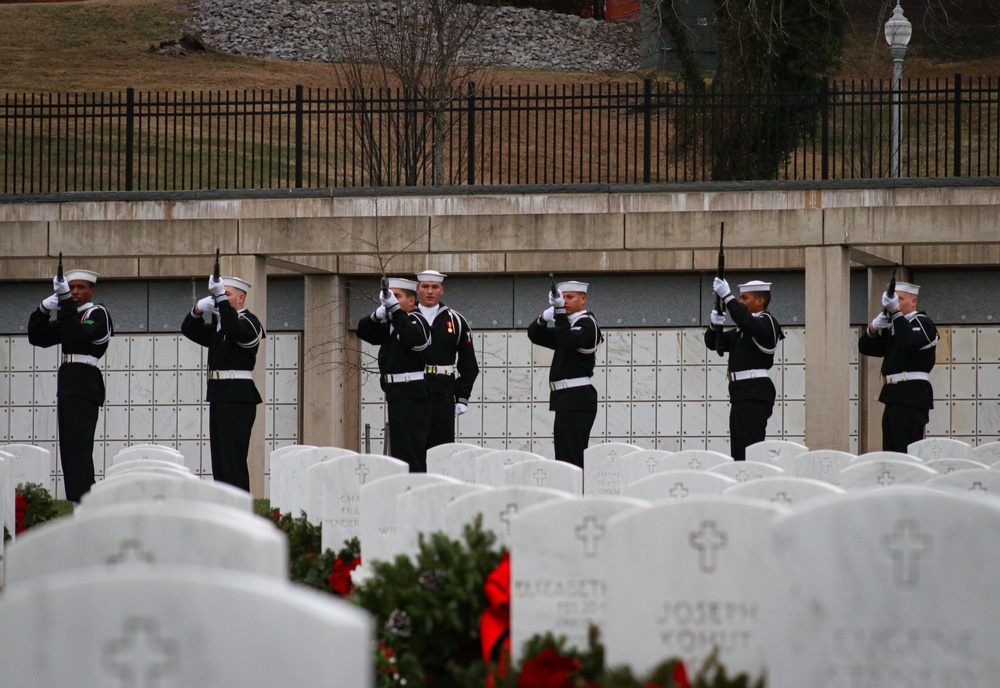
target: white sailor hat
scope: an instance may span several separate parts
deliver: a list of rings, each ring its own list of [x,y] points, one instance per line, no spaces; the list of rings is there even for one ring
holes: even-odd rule
[[[412,291],[416,291],[417,287],[417,281],[400,278],[388,278],[387,282],[390,289],[394,288],[399,289]]]
[[[897,282],[895,287],[895,291],[907,293],[917,297],[921,286],[906,282]]]
[[[418,282],[439,283],[443,283],[444,279],[448,275],[446,275],[434,270],[426,270],[416,275]]]
[[[562,282],[556,285],[558,290],[561,292],[577,292],[586,294],[590,284],[578,281],[565,281],[567,282]]]
[[[251,285],[245,281],[236,277],[226,276],[221,278],[225,286],[229,286],[244,292],[247,293],[251,287]]]
[[[96,285],[98,280],[99,274],[92,271],[81,269],[74,269],[64,272],[64,278],[68,284],[70,281],[79,280],[86,281]]]
[[[769,292],[771,289],[772,283],[758,280],[752,280],[746,283],[738,285],[741,294],[749,292]]]

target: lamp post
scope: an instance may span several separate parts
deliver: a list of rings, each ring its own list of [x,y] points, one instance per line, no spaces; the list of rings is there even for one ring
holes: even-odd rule
[[[884,35],[889,47],[890,54],[893,60],[893,102],[891,136],[891,153],[892,175],[895,179],[900,177],[901,169],[900,145],[901,141],[901,83],[903,62],[912,33],[912,25],[904,16],[898,0],[891,16],[884,26]]]

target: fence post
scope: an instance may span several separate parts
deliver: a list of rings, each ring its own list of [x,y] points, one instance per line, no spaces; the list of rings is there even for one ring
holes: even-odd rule
[[[472,186],[475,182],[475,127],[476,123],[475,112],[475,82],[469,81],[468,86],[467,137],[467,184]]]
[[[820,94],[821,122],[821,180],[829,180],[829,76],[824,76],[821,81]]]
[[[643,144],[643,183],[651,183],[651,118],[652,104],[651,81],[650,77],[644,80],[644,91],[643,114],[644,123]]]
[[[135,91],[133,87],[128,87],[126,91],[126,98],[125,161],[125,190],[130,191],[134,190],[133,168],[134,158],[134,97]]]
[[[303,184],[303,110],[304,88],[302,84],[297,84],[295,88],[295,188],[302,188]]]
[[[961,169],[961,163],[962,159],[961,152],[962,135],[961,122],[961,100],[962,94],[961,73],[955,73],[954,103],[954,176],[958,177],[962,176]]]

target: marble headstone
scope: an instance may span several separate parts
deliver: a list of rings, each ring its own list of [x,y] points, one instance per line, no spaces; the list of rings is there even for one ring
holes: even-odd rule
[[[435,446],[428,449],[426,457],[427,463],[427,472],[445,475],[450,475],[451,467],[451,457],[458,452],[473,449],[483,448],[474,444],[459,442],[452,442]]]
[[[269,483],[269,492],[270,508],[285,511],[283,505],[287,500],[285,482],[286,472],[284,464],[288,456],[302,449],[314,449],[313,445],[305,445],[291,444],[272,450],[268,458],[270,478]]]
[[[545,457],[534,453],[517,450],[498,450],[479,454],[476,458],[476,467],[475,484],[498,487],[506,484],[505,469],[515,463],[534,460],[551,461]]]
[[[671,469],[665,465],[665,459],[674,453],[663,450],[645,449],[624,455],[621,459],[623,489],[634,482],[657,472]]]
[[[990,466],[970,459],[932,459],[924,462],[925,466],[934,470],[941,474],[953,473],[957,471],[990,469]]]
[[[80,511],[136,501],[185,501],[208,502],[240,509],[248,512],[253,510],[253,499],[250,493],[240,488],[220,482],[196,480],[179,480],[174,477],[157,475],[146,475],[133,473],[98,482],[81,498]]]
[[[493,489],[489,487],[460,482],[423,485],[398,495],[396,499],[397,537],[398,554],[416,556],[419,551],[419,536],[445,530],[445,517],[447,506],[459,497]]]
[[[647,500],[652,502],[664,500],[677,501],[688,499],[696,495],[718,495],[731,486],[739,484],[736,479],[702,470],[671,470],[649,476],[629,485],[625,491],[625,496]]]
[[[857,455],[835,450],[812,450],[792,458],[787,472],[795,477],[815,479],[824,481],[834,485],[839,485],[840,475],[841,470],[851,464]]]
[[[748,460],[744,461],[733,461],[720,464],[709,468],[707,472],[728,476],[741,483],[756,479],[784,475],[785,471],[774,463]]]
[[[529,506],[548,500],[574,499],[572,495],[553,489],[523,486],[503,486],[488,491],[473,493],[457,498],[446,507],[445,520],[445,532],[451,537],[456,539],[460,537],[465,525],[473,522],[478,514],[482,514],[483,529],[494,532],[500,545],[509,547],[511,532],[512,520],[516,515]]]
[[[624,476],[622,468],[621,457],[632,452],[639,451],[641,447],[625,443],[610,442],[591,446],[584,450],[584,493],[588,495],[605,495],[616,496],[621,495],[624,487]]]
[[[845,490],[827,482],[808,478],[800,478],[785,475],[752,480],[727,488],[722,494],[761,499],[782,506],[787,507],[812,498],[847,494]]]
[[[1000,471],[986,468],[971,470],[959,471],[937,475],[932,477],[926,481],[925,485],[929,487],[953,489],[969,497],[1000,497]]]
[[[436,462],[435,473],[446,475],[471,484],[476,484],[477,457],[495,450],[479,447],[469,449],[464,449],[452,454],[449,462]],[[431,470],[430,463],[427,470]]]
[[[117,453],[112,457],[111,464],[111,468],[122,463],[137,460],[154,460],[175,463],[173,464],[184,465],[184,458],[182,454],[176,450],[165,446],[146,445],[141,447],[128,447]]]
[[[397,514],[397,497],[406,492],[425,485],[446,483],[461,484],[460,481],[441,475],[426,473],[399,473],[368,482],[360,487],[360,526],[361,558],[366,566],[374,560],[391,561],[400,550],[397,540],[398,523]]]
[[[920,484],[937,475],[936,471],[925,466],[916,459],[912,461],[888,459],[855,461],[840,471],[839,485],[849,491],[859,491],[911,484]]]
[[[137,470],[142,471],[149,469],[162,469],[167,472],[172,471],[193,475],[187,467],[178,462],[159,458],[140,458],[134,455],[133,458],[119,461],[106,468],[106,477],[111,478]]]
[[[576,496],[582,496],[583,482],[583,471],[578,467],[565,462],[546,459],[533,459],[517,463],[504,467],[504,485],[523,485],[552,488],[566,492]]]
[[[706,470],[712,467],[734,461],[732,457],[722,453],[709,450],[695,449],[676,452],[670,457],[664,461],[667,470],[687,469],[692,470]]]
[[[34,483],[39,484],[52,493],[52,478],[51,474],[52,462],[52,456],[50,451],[44,448],[26,444],[8,444],[0,446],[0,450],[12,456],[13,460],[8,468],[10,483],[15,490],[18,485],[26,483]]]
[[[923,460],[913,455],[898,452],[888,451],[872,451],[860,455],[853,459],[851,463],[856,463],[868,461],[885,460],[909,461],[923,464]]]
[[[286,495],[292,504],[302,503],[309,521],[313,523],[320,523],[323,506],[323,483],[316,468],[320,464],[336,458],[358,456],[356,452],[338,447],[319,446],[303,451],[288,454],[285,460],[286,474],[284,483]],[[283,509],[281,513],[291,513],[296,517],[300,515],[301,510]]]
[[[992,466],[1000,462],[1000,441],[995,441],[982,444],[975,447],[970,451],[969,458],[976,461]]]
[[[910,444],[907,448],[907,454],[917,457],[925,461],[948,458],[963,459],[970,458],[972,446],[965,442],[948,438],[927,438]]]
[[[749,445],[746,449],[745,460],[770,463],[784,468],[792,458],[810,450],[804,445],[786,440],[765,440]]]

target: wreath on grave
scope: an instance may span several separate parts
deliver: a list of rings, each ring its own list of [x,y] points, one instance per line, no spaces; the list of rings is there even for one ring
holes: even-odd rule
[[[58,517],[60,514],[56,504],[48,490],[39,483],[22,483],[15,488],[15,535],[19,534],[25,530]],[[8,529],[4,526],[4,542],[11,540],[11,535]]]
[[[289,514],[282,515],[278,510],[274,510],[272,516],[275,525],[287,535],[289,546],[290,580],[343,597],[349,597],[352,591],[350,572],[360,564],[360,542],[356,537],[345,542],[343,548],[335,553],[331,548],[321,552],[321,526],[313,524],[308,521],[304,512],[297,518]]]

